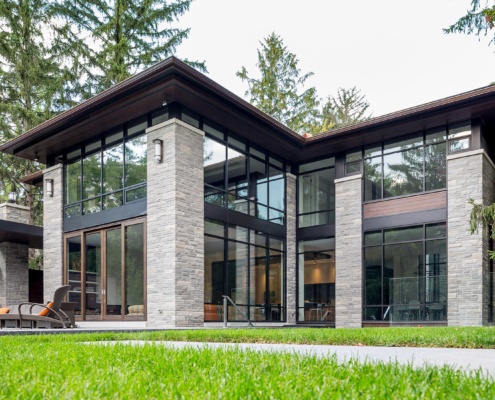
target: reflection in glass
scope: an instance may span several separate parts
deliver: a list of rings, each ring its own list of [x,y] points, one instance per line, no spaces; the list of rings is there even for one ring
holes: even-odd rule
[[[80,315],[82,307],[81,301],[82,285],[82,280],[81,271],[82,267],[81,250],[81,236],[68,238],[66,244],[66,256],[67,254],[66,264],[68,280],[68,284],[70,287],[68,296],[69,302],[73,302],[77,303],[75,310],[76,315]]]
[[[66,187],[65,194],[65,204],[70,204],[81,200],[81,161],[79,160],[72,163],[66,165],[65,170],[65,183]]]
[[[95,154],[88,156],[83,159],[83,198],[87,199],[101,194],[101,170],[102,166],[101,161],[101,154],[96,152]]]
[[[124,155],[123,146],[124,145],[120,144],[113,147],[107,149],[103,151],[103,187],[104,193],[112,192],[123,188],[123,175]]]
[[[109,230],[106,233],[106,315],[121,315],[122,307],[122,268],[121,245],[121,228]]]
[[[444,141],[443,143],[427,146],[425,148],[425,189],[426,191],[438,189],[442,189],[446,187],[446,145]]]
[[[313,226],[332,223],[335,205],[335,187],[334,183],[335,177],[335,168],[313,172],[309,172],[299,176],[299,227]]]
[[[382,156],[364,160],[364,197],[365,201],[381,199],[382,197]]]
[[[142,135],[126,142],[125,147],[125,163],[126,167],[125,176],[125,185],[127,187],[146,182],[147,168],[147,143],[146,135]]]
[[[224,294],[224,240],[208,236],[205,236],[205,242],[204,261],[205,265],[204,280],[205,289],[204,300],[205,304],[215,304],[222,305],[223,301],[222,295]],[[221,320],[217,315],[217,320]]]
[[[423,189],[423,148],[419,147],[398,153],[388,154],[383,157],[384,177],[384,198],[405,195],[421,192]]]
[[[99,232],[86,235],[86,269],[85,280],[86,278],[85,292],[86,316],[97,315],[101,315],[101,282],[102,278],[101,261],[101,237]]]
[[[204,148],[204,179],[205,183],[220,189],[225,189],[225,176],[226,146],[207,137],[205,137]]]
[[[82,203],[83,207],[83,215],[85,215],[100,212],[101,210],[101,199],[102,198],[98,197],[97,198],[89,200],[87,200]]]
[[[126,305],[125,310],[126,314],[129,313],[129,306],[137,305],[138,306],[144,306],[144,260],[145,256],[144,251],[144,223],[132,225],[125,227],[125,293]]]
[[[126,202],[128,203],[146,198],[147,191],[147,187],[146,186],[142,186],[137,188],[128,190],[126,192]]]

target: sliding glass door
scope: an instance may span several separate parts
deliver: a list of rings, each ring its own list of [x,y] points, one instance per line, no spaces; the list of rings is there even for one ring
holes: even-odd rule
[[[66,281],[71,287],[69,293],[69,301],[76,303],[76,314],[83,320],[115,320],[126,319],[141,320],[145,319],[145,224],[143,220],[133,220],[114,226],[88,231],[82,231],[66,236],[65,245],[65,273]]]

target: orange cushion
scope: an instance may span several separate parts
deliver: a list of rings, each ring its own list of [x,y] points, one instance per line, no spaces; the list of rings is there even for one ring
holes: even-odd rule
[[[50,311],[49,308],[50,308],[53,306],[54,302],[53,301],[51,302],[47,305],[48,308],[45,308],[41,311],[40,311],[38,315],[41,316],[46,316],[48,315]]]
[[[9,308],[5,307],[4,308],[0,308],[0,314],[8,314],[10,310]]]

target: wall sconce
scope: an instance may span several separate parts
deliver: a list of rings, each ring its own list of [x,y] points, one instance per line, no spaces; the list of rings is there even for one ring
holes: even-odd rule
[[[47,179],[46,182],[46,193],[49,197],[53,197],[53,179]]]
[[[16,203],[16,193],[14,192],[9,192],[8,197],[8,203],[14,203],[12,204]]]
[[[154,141],[153,139],[154,147],[154,157],[155,161],[157,164],[162,162],[162,147],[163,141],[159,139],[155,139]]]

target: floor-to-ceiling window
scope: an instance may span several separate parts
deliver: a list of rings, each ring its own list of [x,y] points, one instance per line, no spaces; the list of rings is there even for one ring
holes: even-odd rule
[[[363,312],[365,321],[377,321],[384,320],[400,323],[418,321],[446,321],[447,315],[447,260],[446,223],[436,223],[366,232],[364,236],[364,308]]]
[[[323,239],[298,241],[298,305],[297,320],[300,322],[320,322],[331,323],[335,322],[335,238],[321,238]]]
[[[139,320],[145,318],[145,253],[145,221],[141,219],[115,224],[109,227],[99,228],[67,234],[65,240],[65,280],[70,287],[69,294],[69,301],[76,303],[76,315],[85,320],[118,319],[135,319]]]
[[[285,280],[284,249],[284,241],[279,238],[254,230],[209,219],[205,219],[205,310],[215,309],[215,313],[205,313],[205,321],[221,321],[223,316],[223,295],[229,296],[239,309],[229,305],[227,312],[229,321],[244,321],[247,315],[251,321],[285,321],[285,295],[284,284]]]

